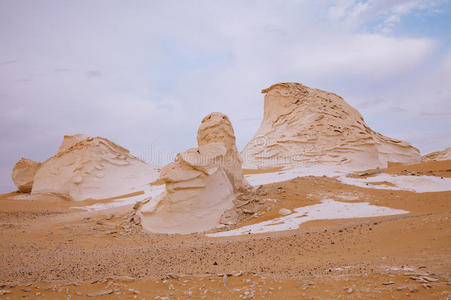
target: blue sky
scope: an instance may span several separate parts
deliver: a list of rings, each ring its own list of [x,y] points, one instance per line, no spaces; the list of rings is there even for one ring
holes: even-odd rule
[[[21,156],[41,161],[55,154],[64,134],[85,133],[94,136],[104,136],[128,148],[135,154],[160,165],[172,160],[175,154],[195,145],[197,128],[203,116],[213,111],[225,112],[232,120],[240,150],[249,141],[260,124],[263,110],[261,90],[276,82],[294,81],[337,93],[360,111],[370,126],[385,135],[409,141],[425,153],[451,146],[451,1],[433,0],[306,1],[301,0],[243,1],[149,1],[89,0],[69,1],[36,0],[30,1],[0,0],[0,140],[2,145],[0,160],[0,193],[14,189],[10,176],[11,169]]]

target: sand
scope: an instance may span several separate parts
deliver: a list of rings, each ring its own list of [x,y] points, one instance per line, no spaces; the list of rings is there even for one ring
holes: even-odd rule
[[[296,229],[230,237],[209,237],[204,234],[172,235],[147,233],[130,220],[132,205],[101,210],[89,211],[70,208],[74,206],[85,207],[96,203],[91,200],[75,202],[49,196],[34,196],[22,198],[20,193],[0,195],[0,250],[0,290],[10,292],[2,298],[41,297],[48,299],[82,299],[88,295],[110,299],[136,298],[141,299],[175,298],[212,299],[254,298],[287,299],[291,298],[338,299],[446,299],[451,292],[449,282],[451,278],[451,191],[419,193],[401,190],[377,189],[346,184],[335,178],[316,176],[307,176],[264,185],[256,191],[255,197],[263,201],[265,212],[223,230],[230,230],[279,218],[281,208],[294,209],[318,205],[326,199],[347,204],[367,205],[409,212],[404,214],[328,220],[314,220],[302,223]],[[425,165],[417,165],[426,172],[437,169],[446,170],[447,161],[430,169]],[[107,296],[96,296],[103,293]]]

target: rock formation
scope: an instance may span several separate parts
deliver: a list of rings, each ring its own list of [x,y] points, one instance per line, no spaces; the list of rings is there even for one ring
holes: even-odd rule
[[[53,194],[77,201],[89,199],[102,199],[120,196],[133,192],[137,189],[157,179],[158,173],[156,169],[130,154],[128,150],[104,138],[99,137],[93,138],[83,135],[65,136],[58,152],[54,156],[43,162],[41,167],[35,175],[32,194]]]
[[[12,179],[14,183],[17,187],[20,192],[26,193],[30,193],[32,189],[33,183],[34,178],[35,174],[40,167],[42,163],[25,158],[21,158],[15,165],[12,171]]]
[[[449,147],[441,151],[439,151],[433,152],[423,156],[422,159],[424,161],[436,161],[451,160],[451,147]]]
[[[89,136],[84,134],[77,134],[73,135],[66,135],[63,137],[63,141],[61,144],[57,153],[61,153],[78,143],[88,138],[89,138]]]
[[[359,112],[348,104],[338,95],[317,89],[313,89],[298,83],[278,83],[262,91],[265,95],[264,116],[260,127],[253,138],[246,146],[241,154],[243,161],[244,168],[286,167],[326,165],[358,169],[386,167],[388,161],[394,162],[411,163],[420,161],[421,157],[418,150],[406,142],[386,137],[370,129]]]
[[[198,133],[198,148],[193,148],[178,154],[175,160],[163,168],[160,175],[160,180],[166,184],[166,189],[163,194],[143,205],[140,210],[143,228],[151,232],[164,233],[176,233],[185,234],[205,231],[216,227],[219,223],[222,214],[227,210],[233,208],[233,202],[238,192],[247,188],[248,184],[242,176],[241,161],[235,143],[234,131],[228,117],[220,113],[211,113],[202,120]]]

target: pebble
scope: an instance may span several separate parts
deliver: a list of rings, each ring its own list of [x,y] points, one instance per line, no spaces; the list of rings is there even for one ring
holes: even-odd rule
[[[423,276],[422,278],[427,281],[431,282],[435,282],[439,280],[439,279],[427,276]]]
[[[286,208],[282,208],[279,210],[279,214],[284,215],[288,215],[292,213],[292,211]]]
[[[128,290],[133,293],[137,295],[140,294],[140,291],[130,288]]]
[[[383,285],[391,285],[395,283],[396,282],[390,281],[386,281],[388,282],[384,282]]]
[[[241,271],[237,271],[239,272],[233,272],[231,275],[235,277],[238,277],[242,275],[244,273]]]
[[[0,290],[0,295],[10,294],[11,292],[12,291],[6,290]]]
[[[347,291],[348,294],[352,294],[354,290],[352,288],[348,288]]]
[[[114,214],[109,214],[106,218],[106,220],[111,220],[114,216]]]
[[[107,290],[106,290],[93,293],[88,293],[88,297],[93,297],[105,295],[112,294],[113,292],[113,290],[111,289]]]
[[[113,275],[108,278],[114,281],[126,282],[130,282],[135,281],[135,278],[129,276],[123,275]]]
[[[424,284],[421,285],[426,289],[430,289],[432,286],[429,284],[424,283]]]

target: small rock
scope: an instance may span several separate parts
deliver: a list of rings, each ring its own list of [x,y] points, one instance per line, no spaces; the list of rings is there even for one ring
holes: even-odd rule
[[[6,290],[0,290],[0,295],[10,294],[11,292],[12,291]]]
[[[171,274],[173,273],[167,275],[168,278],[177,279],[177,280],[181,277],[179,275],[175,274]]]
[[[78,291],[76,293],[77,296],[83,296],[83,293]]]
[[[136,295],[140,294],[140,291],[138,290],[134,290],[136,289],[129,288],[128,290],[134,294]]]
[[[439,279],[427,276],[424,276],[421,278],[429,282],[437,282]]]
[[[305,280],[303,281],[304,285],[310,285],[310,286],[315,284],[313,282],[308,280]]]
[[[238,277],[242,275],[244,273],[241,271],[237,271],[239,272],[233,272],[231,275],[235,277]]]
[[[292,211],[286,208],[282,208],[279,210],[279,214],[284,215],[288,215],[292,213]]]
[[[135,278],[129,276],[123,275],[113,275],[108,278],[114,281],[125,282],[130,282],[135,281]]]
[[[136,225],[140,225],[141,223],[141,217],[138,215],[133,215],[130,220],[130,222],[135,224]]]
[[[348,294],[352,294],[354,290],[352,288],[348,288],[347,291]]]
[[[100,219],[96,221],[96,224],[99,225],[103,225],[104,224],[102,220]]]
[[[25,288],[20,289],[24,292],[31,292],[32,290],[33,289]]]
[[[383,285],[391,285],[395,283],[396,282],[390,281],[386,281],[388,282],[384,282]]]
[[[106,290],[93,293],[88,293],[88,297],[93,297],[105,295],[112,294],[113,292],[113,290],[111,289],[107,290]]]
[[[111,220],[114,216],[114,214],[109,214],[106,218],[106,220]]]

